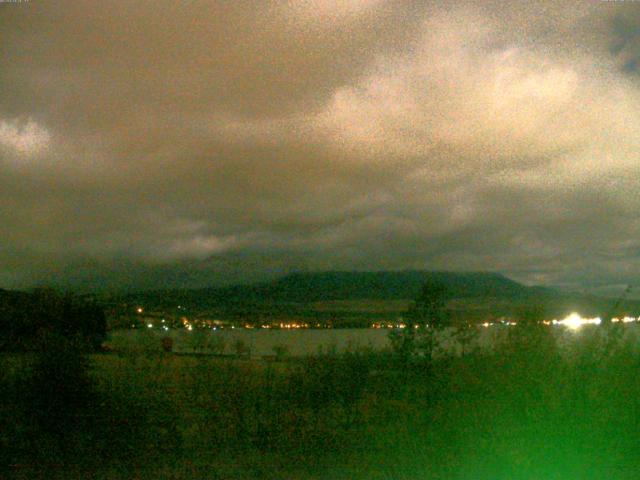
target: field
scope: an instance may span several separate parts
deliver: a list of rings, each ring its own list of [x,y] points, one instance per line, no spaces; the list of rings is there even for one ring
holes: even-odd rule
[[[149,350],[85,356],[61,348],[42,355],[2,356],[3,405],[0,414],[1,457],[7,478],[339,479],[446,479],[459,480],[635,479],[640,468],[640,384],[637,373],[640,366],[640,352],[620,327],[603,328],[584,327],[569,346],[562,346],[545,331],[515,329],[490,351],[479,351],[461,356],[445,356],[429,362],[424,358],[401,359],[391,351],[363,349],[270,361],[167,354]]]

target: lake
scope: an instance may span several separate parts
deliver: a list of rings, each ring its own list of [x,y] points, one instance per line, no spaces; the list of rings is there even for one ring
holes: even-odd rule
[[[112,332],[108,341],[117,351],[128,352],[161,351],[161,339],[168,337],[173,338],[173,352],[188,354],[192,353],[233,355],[237,352],[239,343],[253,356],[258,357],[274,355],[276,349],[282,349],[292,356],[301,356],[331,351],[342,352],[355,349],[366,348],[380,350],[390,347],[389,329],[304,329],[296,330],[274,329],[237,329],[189,331],[173,329],[167,332],[157,329],[135,330],[121,330]],[[585,326],[575,331],[561,326],[547,327],[552,328],[557,341],[563,346],[570,347],[577,340],[602,329],[600,326]],[[496,326],[487,328],[478,328],[477,334],[470,344],[477,348],[488,349],[499,341],[511,327]],[[463,348],[451,329],[446,329],[438,333],[437,342],[440,351],[459,354]],[[640,339],[638,324],[620,326],[622,334],[629,342],[637,345]]]

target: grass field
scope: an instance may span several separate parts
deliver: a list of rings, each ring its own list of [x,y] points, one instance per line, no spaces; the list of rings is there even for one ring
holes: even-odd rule
[[[479,353],[429,362],[417,359],[403,364],[389,352],[360,351],[271,362],[180,356],[150,352],[90,356],[84,370],[82,354],[60,351],[38,356],[15,355],[2,357],[3,406],[0,412],[0,440],[3,475],[8,478],[339,479],[520,479],[524,480],[571,479],[635,479],[640,468],[640,351],[615,335],[604,336],[603,329],[587,328],[568,356],[545,333],[516,332],[492,353]]]

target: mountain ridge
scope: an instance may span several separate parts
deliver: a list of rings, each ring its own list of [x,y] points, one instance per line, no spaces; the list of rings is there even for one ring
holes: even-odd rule
[[[178,302],[203,306],[212,306],[232,304],[242,304],[246,305],[286,303],[306,304],[321,301],[344,300],[364,300],[369,299],[386,300],[415,299],[425,282],[435,280],[445,284],[448,298],[523,298],[539,295],[555,295],[555,290],[544,287],[523,285],[497,272],[462,272],[415,270],[382,271],[339,271],[299,272],[288,274],[273,280],[247,284],[241,284],[225,287],[209,287],[194,289],[168,289],[137,292],[126,297],[142,300],[163,299],[166,304]]]

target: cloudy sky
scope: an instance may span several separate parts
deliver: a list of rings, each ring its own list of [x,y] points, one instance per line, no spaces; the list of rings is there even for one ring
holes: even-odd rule
[[[295,270],[445,269],[498,271],[531,284],[640,282],[640,3],[591,0],[580,2],[346,0],[252,1],[24,1],[0,4],[0,287],[21,287],[44,283],[139,286],[178,284],[190,285],[257,279]]]

